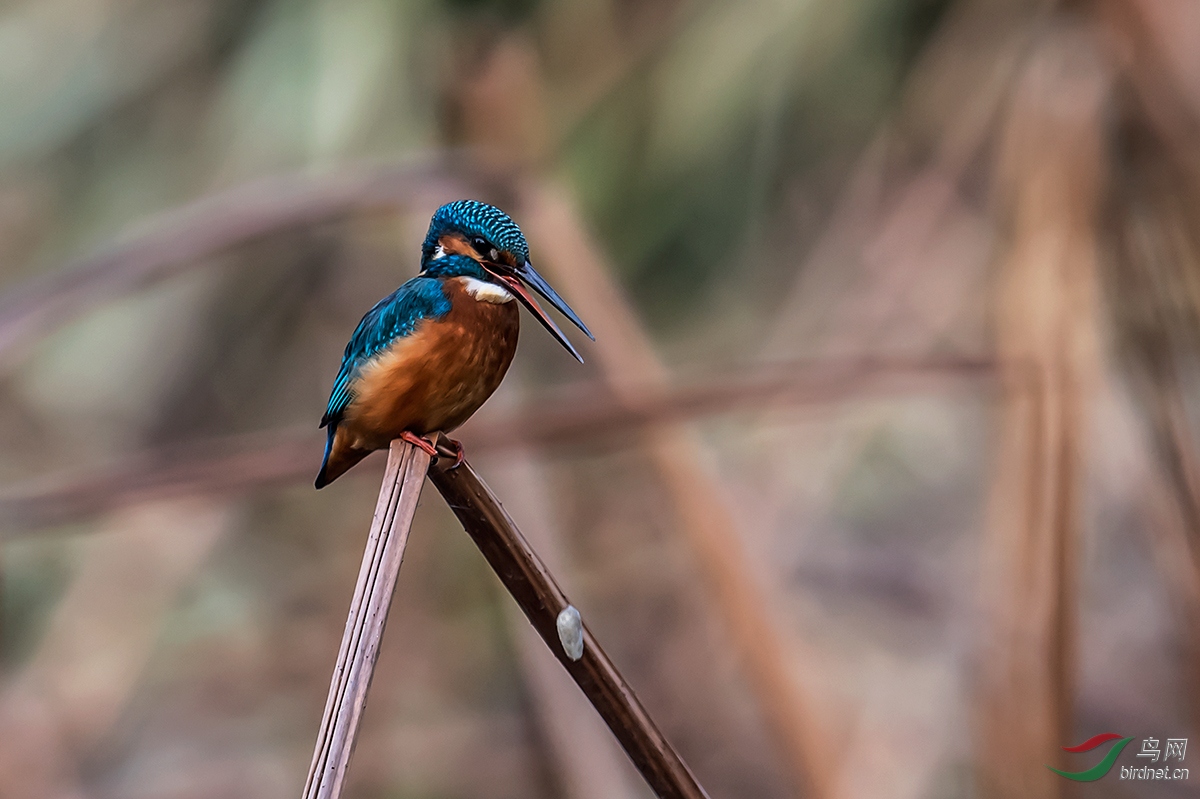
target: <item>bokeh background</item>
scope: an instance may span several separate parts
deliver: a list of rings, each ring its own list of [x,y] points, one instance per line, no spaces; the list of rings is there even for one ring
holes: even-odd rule
[[[1117,763],[1141,767],[1140,741],[1200,735],[1200,475],[1195,432],[1200,404],[1200,5],[1191,0],[640,0],[4,0],[0,11],[0,796],[16,798],[289,798],[300,795],[383,467],[377,455],[319,494],[312,487],[324,439],[316,428],[345,342],[362,313],[416,270],[419,241],[436,205],[466,195],[502,204],[526,230],[536,264],[597,333],[580,367],[530,320],[506,385],[461,433],[469,453],[713,798],[1192,797],[1200,781],[1068,783],[1044,764],[1081,771],[1099,758],[1059,750],[1105,731],[1136,738]],[[430,488],[415,523],[352,772],[351,796],[363,799],[631,799],[650,795]]]

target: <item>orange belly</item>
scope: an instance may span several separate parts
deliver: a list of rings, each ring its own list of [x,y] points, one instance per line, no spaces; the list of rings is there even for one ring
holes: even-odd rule
[[[515,354],[519,328],[519,313],[516,301],[499,304],[474,299],[454,280],[447,282],[446,290],[452,302],[451,311],[440,320],[427,320],[363,368],[353,386],[354,396],[339,425],[338,438],[345,436],[345,444],[358,450],[382,449],[406,430],[424,435],[439,431],[449,432],[464,423],[498,388]]]

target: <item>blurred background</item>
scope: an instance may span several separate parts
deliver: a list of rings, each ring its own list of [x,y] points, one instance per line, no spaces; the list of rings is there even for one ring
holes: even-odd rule
[[[441,201],[471,196],[501,204],[527,232],[535,264],[597,333],[580,367],[530,320],[505,386],[461,432],[467,451],[713,798],[1192,797],[1198,782],[1066,781],[1044,767],[1084,770],[1100,758],[1060,751],[1104,731],[1135,738],[1117,764],[1141,767],[1140,742],[1200,735],[1200,475],[1195,430],[1200,403],[1200,6],[1191,0],[841,0],[6,0],[0,3],[0,793],[5,797],[283,798],[300,795],[382,471],[378,454],[320,493],[312,488],[324,441],[317,426],[346,341],[363,312],[415,272],[427,219]],[[434,490],[427,488],[416,518],[348,790],[360,799],[645,799],[649,792],[523,619]]]

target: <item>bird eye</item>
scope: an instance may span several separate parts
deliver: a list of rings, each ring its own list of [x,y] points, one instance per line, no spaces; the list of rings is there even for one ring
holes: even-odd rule
[[[498,249],[481,236],[472,236],[469,240],[469,242],[479,255],[493,262],[498,262],[499,254]]]

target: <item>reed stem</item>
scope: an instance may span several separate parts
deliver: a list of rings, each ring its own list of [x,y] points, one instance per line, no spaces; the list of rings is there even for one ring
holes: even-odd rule
[[[384,477],[329,691],[327,702],[303,795],[305,799],[335,799],[341,795],[355,743],[410,528],[430,459],[429,455],[408,443],[397,440],[391,443]]]
[[[570,636],[563,633],[564,614],[568,630],[572,625],[569,620],[573,608],[554,579],[487,486],[466,461],[456,468],[448,468],[453,458],[437,458],[428,476],[539,634],[603,718],[639,772],[661,799],[707,799],[707,794],[643,708],[635,694],[576,614],[574,626],[577,637],[573,643],[582,643],[582,652],[572,652]]]

